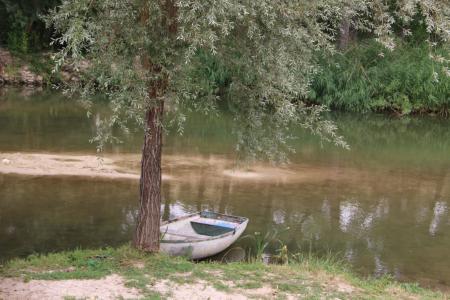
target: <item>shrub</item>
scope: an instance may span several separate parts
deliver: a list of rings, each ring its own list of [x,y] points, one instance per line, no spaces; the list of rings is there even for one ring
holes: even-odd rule
[[[344,53],[338,53],[331,57],[322,56],[319,60],[322,70],[315,78],[312,83],[309,100],[315,103],[328,105],[333,109],[358,112],[381,111],[392,111],[399,114],[434,112],[444,114],[448,114],[450,107],[450,77],[446,75],[442,65],[437,63],[430,58],[428,44],[401,44],[393,51],[387,50],[374,41],[370,41],[357,44]],[[449,51],[443,45],[434,52],[445,57],[449,57]]]

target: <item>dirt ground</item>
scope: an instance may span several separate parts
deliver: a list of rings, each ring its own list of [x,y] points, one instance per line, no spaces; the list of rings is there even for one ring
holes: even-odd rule
[[[140,297],[140,292],[136,289],[126,287],[122,278],[118,275],[111,275],[102,279],[94,280],[61,280],[57,281],[43,280],[33,280],[26,282],[20,279],[0,278],[0,299],[9,300],[40,300],[45,299],[51,300],[72,298],[77,299],[121,299],[135,299]]]
[[[73,299],[138,299],[143,297],[137,289],[126,287],[123,278],[118,275],[111,275],[102,279],[94,280],[60,280],[56,281],[46,280],[32,280],[28,282],[15,278],[0,278],[0,299],[9,300],[21,300],[26,299],[33,300],[50,299],[48,300]],[[147,288],[159,294],[168,299],[182,299],[201,300],[205,299],[224,300],[243,300],[251,298],[271,298],[276,296],[276,292],[270,287],[262,287],[257,289],[247,290],[237,289],[231,293],[218,290],[206,282],[202,281],[192,284],[180,284],[167,280],[160,280]],[[287,299],[294,299],[289,294]]]

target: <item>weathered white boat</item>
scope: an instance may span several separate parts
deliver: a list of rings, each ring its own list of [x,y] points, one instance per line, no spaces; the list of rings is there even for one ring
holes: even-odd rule
[[[177,256],[185,256],[194,259],[200,259],[214,255],[226,249],[238,239],[244,231],[248,223],[248,218],[228,215],[205,211],[163,222],[160,227],[161,237],[160,249],[167,254]]]

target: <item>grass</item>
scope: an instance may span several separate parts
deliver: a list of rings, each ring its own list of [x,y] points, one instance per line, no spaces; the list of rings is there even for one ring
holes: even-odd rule
[[[430,57],[430,47],[426,44],[412,44],[399,41],[395,50],[389,51],[373,40],[369,40],[355,44],[344,52],[340,52],[331,57],[325,56],[320,59],[320,65],[322,69],[314,79],[311,86],[311,92],[308,100],[314,103],[324,104],[335,110],[348,111],[363,113],[372,111],[377,112],[389,112],[401,115],[405,115],[417,113],[428,113],[449,116],[450,102],[450,78],[444,69],[449,67],[449,63],[438,63]],[[444,45],[432,50],[432,55],[441,56],[448,60],[450,56],[450,49]]]
[[[227,293],[251,293],[263,287],[268,288],[274,293],[274,298],[282,299],[294,295],[301,295],[307,299],[324,298],[389,299],[409,298],[432,299],[443,299],[447,296],[439,292],[424,289],[413,283],[399,283],[387,277],[376,279],[364,279],[353,274],[345,265],[334,259],[321,259],[310,256],[295,255],[287,265],[265,265],[259,261],[223,264],[215,262],[192,262],[182,258],[169,257],[163,254],[147,255],[128,246],[93,250],[79,250],[41,255],[32,255],[25,259],[13,259],[0,268],[0,277],[18,277],[26,281],[35,279],[52,280],[77,279],[98,279],[111,274],[120,274],[125,280],[127,286],[138,288],[147,299],[157,299],[166,297],[151,288],[155,283],[167,280],[179,285],[201,283],[209,285],[219,291]]]

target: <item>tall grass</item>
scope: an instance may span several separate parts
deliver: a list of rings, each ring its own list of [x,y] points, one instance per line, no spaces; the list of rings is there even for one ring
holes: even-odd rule
[[[264,261],[264,255],[268,249],[271,244],[276,243],[280,245],[280,249],[283,244],[278,238],[278,231],[272,230],[263,235],[259,232],[255,232],[254,234],[249,234],[241,237],[241,241],[247,239],[251,241],[251,247],[248,248],[248,255],[249,261]]]
[[[322,70],[313,81],[309,100],[315,103],[328,105],[331,109],[356,112],[385,111],[403,114],[431,112],[448,116],[450,108],[450,77],[446,75],[442,65],[431,59],[428,44],[412,44],[400,43],[394,51],[387,50],[374,41],[357,43],[344,53],[338,53],[331,57],[322,56],[319,60]],[[450,54],[448,47],[440,46],[434,53],[448,58]]]

